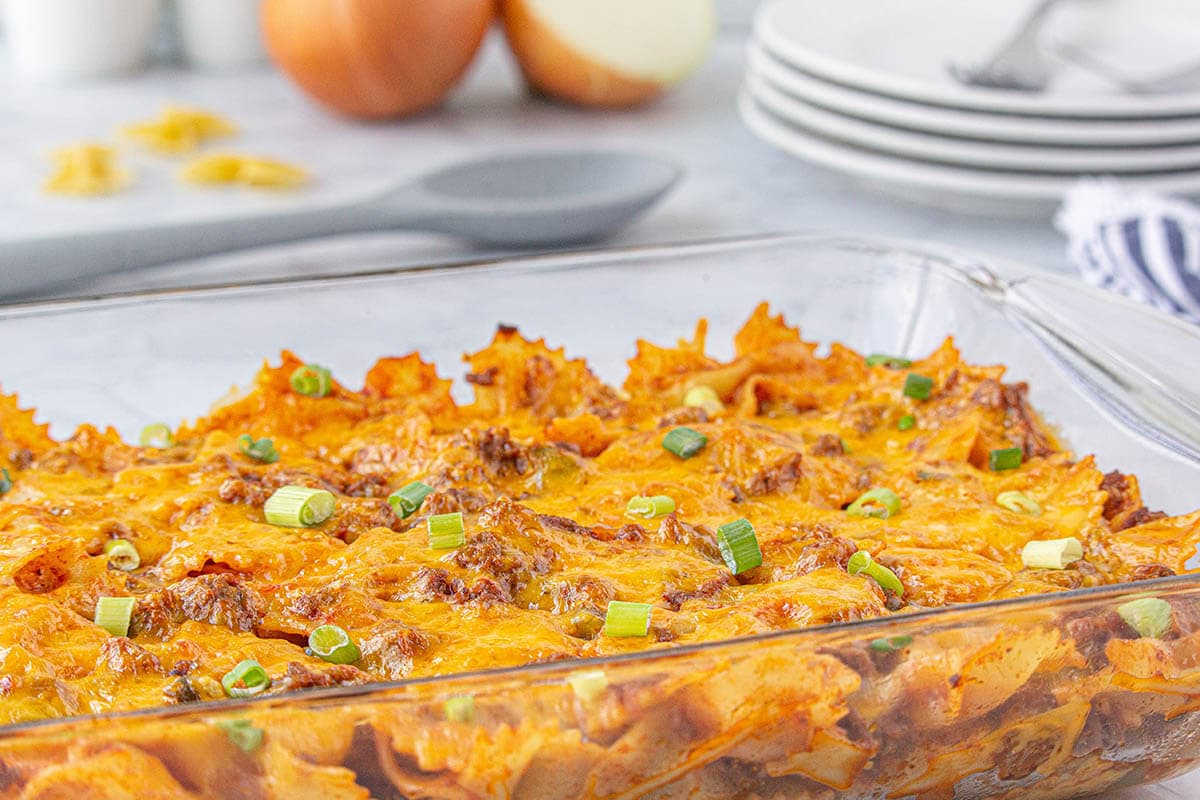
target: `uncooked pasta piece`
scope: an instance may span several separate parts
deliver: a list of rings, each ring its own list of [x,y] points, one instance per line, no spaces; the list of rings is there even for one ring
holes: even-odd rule
[[[239,131],[234,124],[220,116],[203,110],[183,107],[167,106],[156,120],[128,124],[122,128],[122,133],[148,149],[161,154],[180,154],[192,152],[209,140],[234,135]]]
[[[302,168],[282,162],[269,159],[228,154],[217,154],[198,158],[186,165],[181,173],[182,180],[193,183],[211,185],[241,185],[259,188],[291,188],[306,183],[309,179],[308,173]]]
[[[116,151],[112,148],[98,143],[84,142],[55,150],[51,155],[55,167],[53,173],[44,185],[45,191],[52,194],[91,196],[108,194],[121,190],[131,182],[131,173],[118,167]]]

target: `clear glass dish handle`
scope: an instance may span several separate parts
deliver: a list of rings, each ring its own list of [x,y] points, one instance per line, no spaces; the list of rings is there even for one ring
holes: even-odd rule
[[[1051,275],[1031,275],[1007,282],[992,277],[986,281],[976,270],[975,279],[1000,298],[1008,314],[1044,346],[1048,353],[1097,404],[1124,424],[1179,455],[1200,462],[1200,328],[1101,290]]]

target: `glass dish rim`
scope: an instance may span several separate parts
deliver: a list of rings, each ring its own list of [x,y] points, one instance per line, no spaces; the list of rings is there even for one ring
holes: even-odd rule
[[[187,284],[175,287],[115,291],[62,297],[0,302],[0,322],[23,317],[62,314],[147,301],[170,301],[214,297],[251,291],[264,293],[302,287],[357,283],[390,278],[402,279],[462,272],[530,272],[559,269],[572,262],[608,263],[627,258],[671,257],[695,251],[784,246],[829,246],[871,253],[905,255],[930,262],[930,266],[985,293],[1002,292],[1032,278],[1076,291],[1107,303],[1118,305],[1122,311],[1149,316],[1195,338],[1196,327],[1170,314],[1129,299],[1117,293],[1090,286],[1073,275],[1024,264],[1019,261],[974,250],[970,248],[906,238],[826,231],[804,232],[774,231],[759,233],[627,245],[506,254],[347,272],[274,277],[212,284]]]
[[[988,620],[987,611],[1043,606],[1068,607],[1081,600],[1098,600],[1131,594],[1144,595],[1166,589],[1173,595],[1190,588],[1200,591],[1200,573],[1186,573],[1167,577],[953,605],[924,608],[901,615],[866,618],[685,645],[587,658],[578,658],[469,671],[391,681],[378,681],[359,685],[308,689],[299,692],[253,698],[233,698],[172,706],[159,706],[96,714],[84,714],[36,720],[0,726],[0,741],[28,734],[53,736],[67,733],[72,728],[112,722],[145,722],[168,721],[174,718],[224,714],[242,711],[314,706],[339,700],[371,702],[373,694],[385,702],[390,692],[464,682],[499,683],[507,679],[518,679],[528,683],[543,675],[564,672],[592,671],[615,665],[657,662],[706,655],[719,655],[724,651],[814,637],[833,632],[862,630],[866,639],[876,629],[951,616]]]
[[[68,314],[143,302],[170,302],[192,298],[207,299],[249,291],[271,293],[302,287],[470,272],[528,272],[562,269],[579,260],[597,265],[617,263],[624,259],[686,256],[690,252],[717,251],[742,247],[825,246],[880,255],[891,254],[911,256],[943,275],[985,293],[1002,292],[1031,278],[1079,291],[1133,313],[1144,314],[1196,337],[1197,329],[1175,317],[1110,292],[1091,287],[1071,276],[954,246],[898,238],[830,232],[799,233],[775,232],[615,247],[518,254],[334,274],[292,276],[216,284],[128,291],[0,304],[0,322],[34,316]],[[519,665],[349,686],[312,689],[301,692],[247,699],[227,699],[175,706],[162,706],[43,719],[0,726],[0,740],[26,735],[62,735],[77,727],[120,721],[152,722],[257,709],[316,706],[341,700],[369,702],[374,694],[383,702],[391,692],[458,682],[500,682],[511,679],[530,681],[546,674],[717,654],[744,647],[824,635],[833,632],[861,630],[868,636],[877,629],[948,616],[986,618],[987,611],[1074,605],[1077,601],[1161,590],[1200,590],[1200,573],[1186,573],[1168,577],[922,609],[901,615],[845,621],[679,646],[588,658]]]

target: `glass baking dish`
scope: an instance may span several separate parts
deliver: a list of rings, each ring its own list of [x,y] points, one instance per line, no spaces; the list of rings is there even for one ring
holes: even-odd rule
[[[679,797],[881,798],[1066,798],[1165,779],[1200,763],[1200,627],[1171,641],[1121,639],[1109,624],[1117,604],[1151,594],[1171,602],[1176,620],[1200,620],[1200,582],[1185,576],[949,608],[698,646],[403,682],[28,724],[0,729],[0,797],[89,797],[88,770],[141,770],[178,789],[154,797],[478,798]],[[513,324],[587,359],[602,378],[619,384],[636,336],[665,343],[690,334],[698,316],[708,317],[716,356],[755,305],[766,298],[812,341],[839,341],[859,350],[922,356],[952,334],[970,362],[1009,364],[1008,379],[1030,381],[1032,402],[1082,453],[1096,453],[1100,467],[1136,473],[1149,506],[1180,514],[1200,505],[1200,335],[1172,319],[1063,279],[936,248],[849,237],[771,237],[247,285],[0,308],[3,384],[63,436],[79,423],[112,424],[130,438],[149,420],[175,421],[202,413],[221,388],[250,379],[263,358],[286,348],[331,368],[351,386],[378,357],[417,350],[444,369],[487,341],[497,323]],[[246,755],[225,732],[230,722],[266,731],[263,746]],[[446,715],[446,700],[473,696],[473,715]],[[906,643],[891,653],[869,646],[881,637]]]

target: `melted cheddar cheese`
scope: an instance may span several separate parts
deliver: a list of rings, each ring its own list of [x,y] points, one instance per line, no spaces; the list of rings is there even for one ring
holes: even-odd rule
[[[1004,367],[965,364],[951,342],[908,367],[869,366],[861,355],[835,343],[824,357],[763,305],[736,336],[734,359],[722,363],[705,354],[705,325],[673,348],[640,342],[622,389],[606,386],[580,361],[502,327],[488,347],[467,357],[475,402],[458,406],[446,381],[416,355],[379,360],[359,391],[334,383],[327,397],[301,396],[288,380],[303,362],[290,353],[260,371],[251,388],[176,431],[173,444],[161,449],[129,446],[113,431],[84,426],[66,441],[54,441],[11,396],[0,399],[0,463],[12,478],[0,512],[0,723],[223,698],[220,678],[245,658],[258,660],[272,678],[272,693],[624,653],[909,612],[915,609],[1127,581],[1184,571],[1200,540],[1200,514],[1167,518],[1144,509],[1134,477],[1102,473],[1091,458],[1068,453],[1025,401],[1025,386],[1003,384]],[[265,521],[261,505],[284,484],[329,489],[338,500],[332,519],[312,529],[275,527]],[[762,566],[734,576],[718,551],[716,527],[742,517],[752,522],[761,548]],[[1063,570],[1025,569],[1019,553],[1028,541],[1077,536],[1085,557]],[[335,666],[305,653],[306,636],[326,622],[343,627],[362,651],[357,664]],[[611,638],[601,630],[611,600],[652,604],[650,632],[646,637]],[[463,511],[467,542],[455,550],[431,550],[425,525],[429,514]],[[136,597],[129,637],[113,637],[92,621],[101,596]],[[903,505],[887,519],[849,515],[846,505],[877,486],[894,490]],[[385,501],[390,493],[416,479],[434,488],[416,514],[401,520]],[[860,548],[899,576],[902,596],[845,567]],[[662,448],[664,434],[682,424],[706,435],[707,447],[685,460]],[[669,495],[676,512],[653,520],[627,518],[626,503],[637,495]],[[141,565],[129,573],[110,567],[103,548],[113,538],[133,543]],[[281,459],[264,465],[239,452],[241,435],[272,439]],[[1023,491],[1044,509],[1040,516],[1013,512],[995,501],[1005,491]],[[1014,446],[1024,453],[1019,469],[991,471],[988,452]],[[908,398],[902,390],[909,372],[933,379],[929,399]],[[704,408],[682,404],[695,387],[709,387],[721,401]],[[1036,656],[1061,660],[1055,637]],[[898,420],[911,414],[916,425],[901,431]]]

